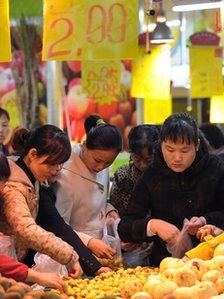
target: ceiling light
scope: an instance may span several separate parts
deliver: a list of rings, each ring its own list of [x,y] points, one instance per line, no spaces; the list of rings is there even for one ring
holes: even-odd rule
[[[173,11],[179,12],[188,11],[200,10],[211,9],[219,8],[224,7],[224,3],[223,0],[177,0],[176,2],[175,0],[175,4],[173,7]]]

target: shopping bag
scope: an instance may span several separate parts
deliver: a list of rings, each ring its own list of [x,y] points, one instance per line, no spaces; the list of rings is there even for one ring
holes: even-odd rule
[[[50,257],[44,254],[38,253],[36,253],[34,257],[35,266],[35,270],[42,272],[56,273],[62,276],[68,277],[68,272],[66,266],[61,264],[54,260]]]
[[[14,243],[14,239],[12,237],[4,235],[0,235],[0,252],[13,258],[17,260],[16,252]]]
[[[107,259],[99,259],[100,263],[104,266],[107,266],[113,269],[114,270],[118,268],[123,266],[123,263],[121,251],[121,245],[119,236],[117,230],[118,224],[120,220],[120,219],[115,220],[111,219],[110,220],[105,222],[103,233],[103,237],[102,240],[111,247],[115,249],[116,250],[116,254],[114,255],[113,260]]]
[[[138,247],[138,248],[128,251],[123,252],[123,256],[124,266],[127,268],[141,266],[148,266],[150,263],[150,253],[152,252],[153,242],[147,243],[145,242]]]
[[[193,246],[191,239],[187,231],[190,222],[188,219],[184,219],[183,226],[181,231],[177,237],[166,244],[166,247],[169,253],[171,253],[172,257],[178,258],[182,258],[188,250],[190,250]]]

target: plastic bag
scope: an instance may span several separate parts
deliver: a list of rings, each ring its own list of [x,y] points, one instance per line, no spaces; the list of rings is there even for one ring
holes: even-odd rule
[[[54,260],[50,257],[44,254],[38,253],[36,253],[34,257],[35,266],[35,270],[42,272],[56,273],[63,276],[68,276],[68,272],[66,266],[61,264]]]
[[[0,252],[9,256],[17,260],[16,252],[14,243],[14,239],[12,237],[4,235],[0,235]]]
[[[139,247],[133,250],[127,251],[123,253],[124,266],[128,268],[129,267],[146,266],[150,265],[150,263],[149,256],[152,250],[153,244],[153,242],[149,243],[144,243]]]
[[[170,254],[171,252],[172,257],[178,258],[182,258],[188,250],[190,250],[193,246],[191,239],[187,231],[190,222],[189,220],[185,218],[184,220],[183,227],[180,233],[175,239],[176,240],[172,240],[166,244],[167,249]]]
[[[116,251],[116,253],[113,259],[114,260],[106,259],[99,259],[100,263],[104,266],[107,266],[113,269],[114,270],[118,268],[123,266],[123,262],[122,258],[121,249],[120,239],[117,230],[118,224],[120,220],[121,219],[118,219],[115,221],[111,219],[110,220],[110,221],[105,222],[105,224],[103,232],[103,236],[102,240],[111,247],[115,249]]]

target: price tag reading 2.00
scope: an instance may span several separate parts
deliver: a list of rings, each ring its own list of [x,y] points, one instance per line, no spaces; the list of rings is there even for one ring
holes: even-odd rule
[[[56,4],[49,0],[45,0],[44,21],[43,56],[44,60],[78,60],[85,59],[89,60],[129,58],[135,56],[137,52],[137,0],[103,1],[85,0],[79,5],[76,0],[63,0],[69,2],[60,11]]]

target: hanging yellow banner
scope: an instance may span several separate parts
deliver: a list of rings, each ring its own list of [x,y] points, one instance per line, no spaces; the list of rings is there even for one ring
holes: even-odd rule
[[[211,97],[210,104],[210,122],[213,123],[224,123],[224,96],[222,95],[220,96],[215,96]]]
[[[79,60],[81,57],[82,47],[84,40],[84,27],[80,25],[80,13],[82,12],[81,1],[73,0],[65,0],[61,1],[49,0],[44,0],[44,11],[43,46],[43,60]]]
[[[169,98],[161,100],[155,99],[144,99],[144,123],[155,124],[163,124],[164,120],[170,115],[172,114],[172,100],[170,96]]]
[[[83,6],[86,12],[80,26],[84,26],[86,28],[85,43],[83,50],[83,58],[89,60],[107,60],[135,58],[138,52],[138,0],[121,0],[115,1],[109,0],[105,1],[99,0],[83,0]]]
[[[1,47],[0,56],[0,62],[6,62],[11,61],[11,48],[10,33],[9,14],[9,5],[8,0],[0,0],[0,9],[1,13],[0,22],[0,43]]]
[[[109,0],[105,1],[99,0],[84,0],[86,1],[70,0],[57,1],[53,0],[44,0],[44,23],[43,46],[43,59],[46,60],[108,60],[131,58],[136,57],[138,49],[138,0]]]
[[[119,95],[120,91],[120,79],[121,65],[120,61],[83,61],[82,66],[82,83],[83,89],[89,96],[93,98],[94,101],[102,104],[106,104],[112,101]]]
[[[190,46],[190,83],[191,87],[190,92],[191,98],[208,98],[214,95],[223,94],[223,89],[222,66],[222,49],[213,46]]]
[[[140,98],[166,99],[170,96],[170,70],[171,66],[170,51],[170,45],[160,45],[152,47],[150,54],[145,54],[145,48],[140,48],[138,58],[134,61],[133,66],[133,79],[131,89],[131,94],[133,97]]]

